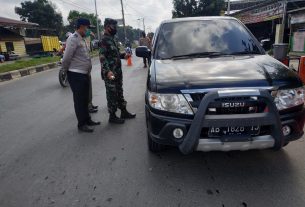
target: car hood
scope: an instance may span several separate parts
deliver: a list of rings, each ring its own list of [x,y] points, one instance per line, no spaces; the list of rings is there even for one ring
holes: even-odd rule
[[[302,83],[295,72],[289,69],[283,64],[268,55],[245,55],[241,56],[229,56],[213,58],[200,58],[171,60],[155,60],[153,66],[155,70],[156,86],[157,92],[164,93],[180,93],[181,90],[192,89],[223,88],[246,87],[268,87],[272,86],[280,88],[292,88],[302,86]]]

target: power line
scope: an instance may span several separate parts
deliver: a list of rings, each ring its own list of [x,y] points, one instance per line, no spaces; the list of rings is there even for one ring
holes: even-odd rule
[[[128,5],[125,6],[128,7],[133,10],[139,14],[141,15],[139,16],[142,16],[146,18],[151,20],[151,21],[155,22],[155,20],[149,17],[153,17],[151,16],[144,15],[142,12],[140,12],[136,9],[132,7],[128,4]]]
[[[95,9],[91,9],[87,7],[85,7],[81,5],[77,4],[77,3],[70,0],[58,0],[56,1],[60,1],[66,4],[72,5],[73,6],[77,8],[83,10],[81,11],[85,11],[89,13],[95,13],[94,10]],[[104,15],[98,13],[99,16],[103,17],[107,17],[108,16]]]
[[[71,1],[65,0],[57,0],[67,4],[71,5],[80,9],[87,12],[94,13],[94,10],[87,8],[83,6],[79,5],[76,3]]]

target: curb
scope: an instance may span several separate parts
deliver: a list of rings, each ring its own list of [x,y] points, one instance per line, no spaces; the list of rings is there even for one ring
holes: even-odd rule
[[[26,76],[41,72],[49,70],[54,68],[57,66],[57,62],[53,62],[55,63],[50,63],[36,66],[32,67],[24,68],[25,69],[16,70],[0,74],[0,82],[8,81],[11,80]]]

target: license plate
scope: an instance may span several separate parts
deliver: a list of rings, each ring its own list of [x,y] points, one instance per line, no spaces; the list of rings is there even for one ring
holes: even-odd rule
[[[224,136],[241,135],[258,135],[260,132],[260,127],[258,126],[250,126],[244,127],[246,126],[242,126],[238,127],[210,127],[209,130],[209,134],[208,132],[209,137],[219,137]]]

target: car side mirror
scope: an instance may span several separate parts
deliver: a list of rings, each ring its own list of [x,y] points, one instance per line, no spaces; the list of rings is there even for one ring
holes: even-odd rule
[[[261,41],[260,44],[263,48],[266,52],[267,51],[271,49],[271,42],[269,41]]]
[[[136,55],[137,57],[148,58],[151,56],[151,51],[145,46],[140,46],[136,48]]]
[[[265,51],[268,51],[270,48],[269,49],[265,43],[261,43],[261,45]]]

